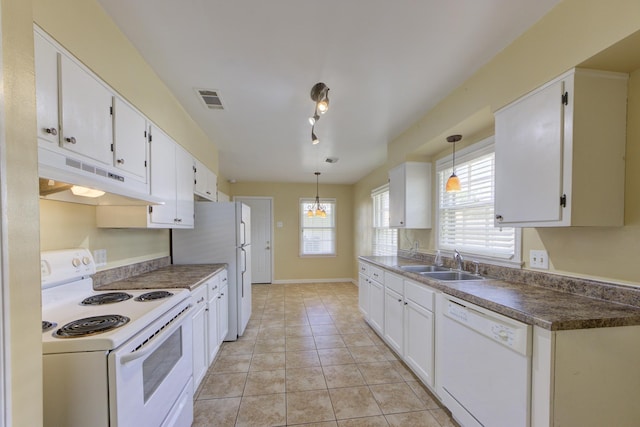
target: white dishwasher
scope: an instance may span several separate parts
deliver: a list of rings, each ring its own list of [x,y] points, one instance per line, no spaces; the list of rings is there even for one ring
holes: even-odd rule
[[[531,326],[493,312],[448,295],[442,295],[443,301],[439,344],[440,392],[444,404],[451,410],[454,417],[463,427],[530,427],[531,353]]]

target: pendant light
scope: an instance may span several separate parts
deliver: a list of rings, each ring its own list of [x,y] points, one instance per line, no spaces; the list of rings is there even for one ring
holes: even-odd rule
[[[455,143],[462,139],[462,135],[452,135],[447,137],[447,141],[450,143],[453,143],[453,151],[452,172],[451,176],[447,180],[445,188],[446,192],[457,192],[461,190],[461,186],[460,181],[455,172]]]
[[[326,210],[324,206],[320,204],[319,193],[318,189],[319,189],[318,183],[320,172],[315,172],[316,178],[316,193],[315,202],[307,207],[307,217],[316,217],[326,218],[327,214],[326,215]]]

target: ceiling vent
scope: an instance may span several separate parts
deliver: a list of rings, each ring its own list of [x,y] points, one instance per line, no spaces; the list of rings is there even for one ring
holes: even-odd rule
[[[220,95],[219,91],[211,89],[195,89],[200,99],[203,103],[206,108],[211,109],[220,110],[224,109]]]
[[[336,157],[327,157],[325,160],[326,163],[331,163],[329,164],[337,163],[339,159]]]

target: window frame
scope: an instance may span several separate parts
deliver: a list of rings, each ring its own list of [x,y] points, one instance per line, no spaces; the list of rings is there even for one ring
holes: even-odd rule
[[[435,204],[436,217],[435,220],[436,225],[435,234],[435,248],[445,255],[453,255],[453,250],[458,249],[460,253],[476,260],[491,264],[511,267],[516,266],[520,267],[523,265],[522,258],[522,229],[514,226],[514,250],[512,255],[508,257],[492,256],[485,253],[481,253],[470,251],[466,247],[457,248],[441,247],[441,210],[440,203],[442,182],[440,180],[440,173],[444,170],[451,168],[453,155],[450,154],[436,161],[435,176],[436,195]],[[495,143],[494,136],[491,136],[462,149],[456,151],[456,170],[458,165],[468,162],[490,153],[495,153]],[[494,207],[495,205],[495,169],[494,171]]]
[[[300,198],[298,203],[299,209],[299,257],[303,258],[322,257],[320,258],[332,257],[336,257],[338,252],[337,237],[337,200],[334,198],[320,198],[320,204],[322,205],[331,204],[333,211],[332,220],[333,224],[332,227],[304,227],[304,216],[306,216],[306,207],[311,204],[315,203],[315,198]],[[305,229],[331,229],[332,231],[333,253],[312,254],[304,253],[304,243],[303,238]]]
[[[389,226],[389,200],[387,204],[386,226],[384,223],[384,213],[380,213],[376,211],[376,198],[382,194],[387,193],[387,200],[389,196],[389,182],[379,187],[375,188],[371,191],[372,205],[372,227],[371,250],[371,254],[374,256],[393,256],[397,255],[398,243],[398,233],[397,228],[393,228]],[[378,236],[380,232],[395,234],[391,236],[385,236],[385,240],[391,240],[392,243],[386,245],[382,245],[375,243],[379,241]],[[395,248],[389,252],[376,250],[382,246],[387,246]]]

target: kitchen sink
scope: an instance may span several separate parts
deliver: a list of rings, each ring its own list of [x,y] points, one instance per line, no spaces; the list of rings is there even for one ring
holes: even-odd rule
[[[403,265],[397,267],[401,269],[408,272],[418,273],[422,274],[428,272],[446,272],[450,269],[440,266],[430,265]]]
[[[446,281],[469,280],[484,280],[484,277],[477,275],[461,271],[426,271],[419,273],[423,276],[438,280]]]

